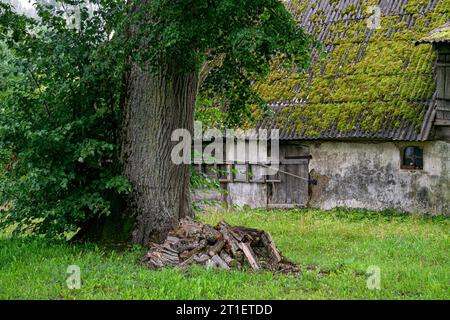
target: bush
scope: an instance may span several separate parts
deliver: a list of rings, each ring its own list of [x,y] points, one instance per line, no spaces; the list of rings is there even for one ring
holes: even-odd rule
[[[101,1],[104,10],[97,10],[90,15],[87,8],[82,8],[80,30],[71,29],[67,25],[62,12],[50,6],[38,6],[39,21],[15,14],[7,4],[0,4],[0,33],[4,44],[1,48],[1,56],[9,56],[4,61],[0,91],[0,145],[3,163],[7,167],[0,182],[0,203],[10,203],[9,210],[1,213],[1,227],[15,225],[18,232],[28,228],[34,233],[56,236],[75,231],[89,220],[111,213],[111,199],[128,191],[128,181],[119,174],[117,130],[120,117],[121,88],[124,63],[124,51],[117,37],[111,37],[112,30],[119,28],[124,10],[120,1]]]

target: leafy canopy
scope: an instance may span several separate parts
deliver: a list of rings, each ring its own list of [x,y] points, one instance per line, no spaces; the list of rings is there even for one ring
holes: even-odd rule
[[[253,81],[268,75],[273,57],[281,55],[285,57],[286,68],[303,68],[307,62],[309,40],[298,27],[281,2],[277,0],[161,0],[126,2],[119,0],[98,0],[89,2],[77,0],[59,0],[56,5],[36,4],[38,19],[32,19],[16,13],[9,5],[0,2],[0,55],[9,57],[0,64],[2,81],[0,88],[0,146],[5,178],[0,181],[0,203],[7,203],[7,209],[0,214],[0,226],[15,225],[18,231],[29,228],[32,233],[59,236],[76,231],[88,222],[110,214],[118,198],[128,193],[130,186],[122,175],[118,152],[122,102],[125,94],[124,77],[131,61],[138,62],[154,71],[169,67],[177,72],[201,72],[202,85],[199,91],[199,104],[203,107],[219,107],[226,116],[228,124],[237,125],[249,111],[249,106],[257,104],[262,105],[262,101],[252,88]],[[79,8],[75,29],[67,23],[68,7]]]
[[[198,102],[199,108],[218,107],[224,115],[224,124],[228,126],[236,126],[251,115],[249,106],[264,107],[264,102],[252,86],[254,82],[268,76],[273,58],[278,55],[283,56],[283,67],[287,69],[300,69],[306,66],[309,56],[308,52],[310,40],[297,25],[291,14],[287,11],[282,1],[275,0],[153,0],[140,2],[134,9],[130,25],[131,40],[127,39],[138,54],[136,58],[154,68],[170,66],[181,72],[197,70],[202,66],[201,85]]]

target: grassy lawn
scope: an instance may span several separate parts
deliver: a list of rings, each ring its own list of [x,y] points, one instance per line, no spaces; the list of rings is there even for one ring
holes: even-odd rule
[[[93,245],[72,245],[36,239],[27,240],[0,238],[0,299],[261,299],[450,299],[449,236],[450,219],[442,217],[435,218],[374,213],[341,209],[328,212],[313,210],[273,211],[255,210],[221,214],[200,215],[201,220],[214,224],[223,218],[232,224],[258,227],[270,232],[278,246],[285,255],[302,266],[304,273],[298,277],[234,271],[208,270],[196,266],[183,271],[170,269],[155,271],[139,265],[139,259],[143,254],[142,249],[123,251],[103,249]],[[82,286],[81,290],[69,290],[65,282],[67,265],[77,265],[81,268]],[[366,270],[371,265],[377,265],[381,271],[381,290],[368,290],[366,283],[367,279]]]

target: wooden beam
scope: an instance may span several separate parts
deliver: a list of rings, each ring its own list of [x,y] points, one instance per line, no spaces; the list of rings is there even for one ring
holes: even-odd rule
[[[269,209],[291,209],[302,208],[306,208],[306,206],[302,204],[268,204],[267,207]]]
[[[258,270],[259,268],[255,255],[249,244],[241,242],[240,241],[239,245],[244,254],[253,270]]]
[[[436,120],[434,123],[435,126],[450,126],[450,120]]]

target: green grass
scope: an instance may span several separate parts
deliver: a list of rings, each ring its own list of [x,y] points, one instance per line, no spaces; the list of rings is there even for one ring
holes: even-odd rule
[[[269,231],[285,255],[302,266],[304,273],[298,277],[234,271],[208,270],[201,267],[193,267],[184,271],[171,269],[152,271],[138,264],[143,251],[139,249],[122,251],[100,248],[94,245],[72,245],[38,239],[29,240],[4,238],[0,241],[0,299],[449,299],[449,219],[442,217],[433,218],[340,209],[327,212],[312,210],[272,211],[257,210],[220,214],[200,215],[203,221],[214,224],[223,219],[233,224],[257,227]],[[69,291],[65,282],[67,265],[79,265],[82,273],[82,289]],[[381,268],[381,290],[368,290],[366,284],[367,278],[366,271],[371,264]]]

